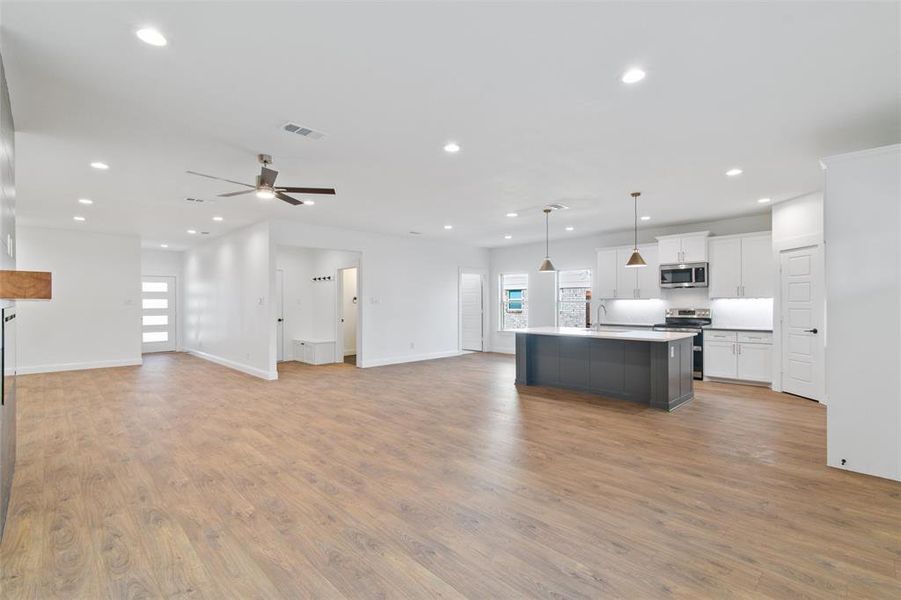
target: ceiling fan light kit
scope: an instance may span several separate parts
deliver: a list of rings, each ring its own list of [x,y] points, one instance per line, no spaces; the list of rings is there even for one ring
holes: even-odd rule
[[[262,166],[255,185],[193,171],[186,171],[188,174],[226,182],[242,186],[249,189],[219,194],[219,197],[231,197],[255,192],[257,197],[262,200],[270,200],[276,198],[292,205],[302,205],[306,202],[287,195],[288,193],[301,194],[316,194],[335,195],[335,188],[289,187],[276,186],[275,182],[279,171],[269,168],[272,162],[271,155],[261,154],[257,156],[259,162]]]

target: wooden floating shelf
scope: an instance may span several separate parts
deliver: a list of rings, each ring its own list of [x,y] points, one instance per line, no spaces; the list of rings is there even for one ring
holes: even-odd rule
[[[4,270],[0,270],[0,299],[13,300],[50,300],[52,293],[52,276],[50,272]]]

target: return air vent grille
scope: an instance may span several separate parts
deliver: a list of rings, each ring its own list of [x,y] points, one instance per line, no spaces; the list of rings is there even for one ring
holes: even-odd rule
[[[289,122],[282,126],[284,131],[305,137],[312,139],[320,139],[324,137],[324,133],[302,126],[292,122]]]

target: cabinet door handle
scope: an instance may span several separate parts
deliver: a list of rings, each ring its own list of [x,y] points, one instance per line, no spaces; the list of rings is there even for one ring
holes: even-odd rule
[[[736,289],[736,296],[740,296],[740,286],[737,286]]]
[[[744,297],[745,295],[745,286],[741,286],[741,296]]]
[[[813,328],[811,329],[807,329],[803,331],[808,332],[813,334],[817,334],[818,333],[818,329],[817,328]]]
[[[732,354],[735,355],[736,353],[736,344],[733,343],[732,346]]]

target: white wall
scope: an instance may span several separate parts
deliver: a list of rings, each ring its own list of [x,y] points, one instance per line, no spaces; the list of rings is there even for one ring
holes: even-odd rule
[[[896,145],[826,159],[825,213],[826,281],[829,337],[826,350],[827,428],[827,463],[832,466],[901,481],[901,146]]]
[[[141,364],[140,305],[141,250],[138,236],[118,235],[29,227],[19,225],[17,238],[18,268],[23,270],[51,271],[53,279],[52,301],[21,302],[17,304],[19,373],[29,373]]]
[[[492,248],[490,252],[490,292],[488,300],[491,319],[489,346],[493,351],[513,353],[514,349],[514,334],[498,331],[498,276],[503,273],[529,273],[529,326],[553,325],[555,321],[555,275],[537,272],[537,268],[545,253],[544,242]],[[608,314],[604,321],[631,324],[652,324],[662,321],[666,307],[710,307],[706,289],[662,290],[662,300],[606,300]],[[595,276],[598,248],[632,244],[633,230],[625,230],[582,237],[552,239],[550,249],[551,258],[558,270],[590,268]],[[719,221],[687,224],[664,227],[641,226],[639,230],[639,243],[654,243],[657,236],[696,231],[710,231],[712,235],[725,235],[771,230],[769,213]],[[771,318],[772,312],[750,303],[742,305],[727,302],[714,310],[714,321],[724,320],[731,325],[747,326]],[[592,311],[595,315],[597,302],[593,302]]]
[[[774,262],[777,267],[775,274],[773,309],[773,361],[772,390],[782,391],[782,347],[781,312],[781,278],[778,266],[781,262],[780,254],[784,251],[823,244],[823,192],[817,192],[773,205],[772,211],[772,234]],[[828,332],[818,338],[818,343],[825,343]],[[823,264],[814,272],[825,273]],[[824,253],[820,252],[820,258],[824,262]],[[827,403],[827,399],[823,399],[823,403]],[[820,328],[825,332],[824,326]]]
[[[337,283],[338,269],[357,266],[360,261],[360,252],[294,247],[285,245],[276,245],[275,268],[284,271],[284,360],[293,360],[293,339],[322,340],[335,340],[337,320]],[[332,276],[332,281],[311,281],[315,277]],[[343,351],[339,343],[336,350]]]
[[[186,350],[197,355],[266,379],[277,379],[274,305],[271,300],[274,294],[274,254],[270,247],[269,223],[263,222],[234,231],[184,253],[183,343]]]
[[[313,248],[339,248],[360,253],[361,284],[358,292],[361,304],[360,328],[362,344],[358,349],[364,367],[449,356],[458,354],[458,292],[460,267],[488,268],[488,253],[485,249],[462,245],[435,242],[427,239],[385,235],[283,221],[270,224],[274,243]]]
[[[141,253],[141,276],[172,276],[176,278],[176,351],[182,351],[184,347],[183,336],[183,323],[184,277],[183,273],[184,253],[179,251],[143,249]]]

